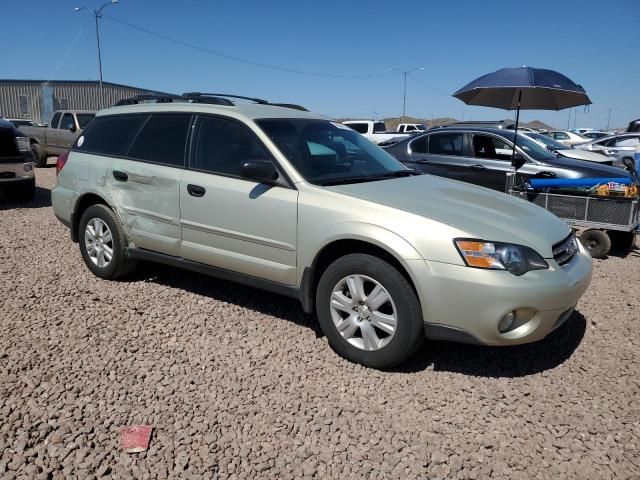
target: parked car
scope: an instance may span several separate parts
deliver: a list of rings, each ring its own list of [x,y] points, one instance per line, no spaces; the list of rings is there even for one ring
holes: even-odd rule
[[[594,129],[592,128],[588,128],[582,127],[584,128],[577,128],[569,129],[570,132],[579,133],[577,134],[583,135],[587,132],[594,131]]]
[[[35,182],[33,161],[30,150],[29,138],[24,136],[12,123],[0,117],[0,190],[9,201],[28,201],[34,198],[35,192]]]
[[[233,102],[224,97],[199,94],[195,104],[173,97],[157,97],[158,103],[129,104],[101,111],[78,139],[69,153],[57,158],[58,177],[51,195],[54,213],[68,227],[89,270],[101,278],[114,279],[132,270],[139,259],[158,261],[299,298],[306,313],[316,311],[322,329],[333,349],[349,360],[380,369],[400,363],[416,351],[424,337],[493,345],[513,345],[540,340],[568,319],[590,281],[592,260],[564,222],[537,206],[478,187],[418,173],[406,167],[353,130],[306,111],[265,103]]]
[[[397,143],[384,149],[409,167],[425,173],[441,176],[503,191],[505,190],[506,174],[511,169],[511,154],[515,132],[504,129],[494,129],[448,128],[429,132]],[[525,163],[518,171],[518,178],[524,180],[534,176],[562,178],[609,177],[629,177],[628,173],[620,168],[557,156],[523,134],[518,133],[516,152]]]
[[[562,157],[570,158],[609,165],[613,165],[613,160],[605,155],[596,152],[579,149],[565,145],[543,134],[537,133],[525,132],[522,134],[537,142],[552,152],[553,152]]]
[[[611,134],[608,132],[600,131],[593,130],[593,131],[582,132],[582,136],[592,139],[602,138],[603,137],[608,136]]]
[[[28,126],[20,127],[22,132],[30,137],[32,155],[37,166],[42,167],[46,166],[48,157],[62,154],[70,148],[86,126],[95,117],[95,112],[86,110],[61,110],[55,112],[48,127],[34,127]]]
[[[413,134],[426,131],[427,129],[424,124],[408,123],[400,123],[397,127],[396,131],[400,133],[408,133]]]
[[[638,119],[630,122],[627,129],[627,132],[640,132],[640,119]]]
[[[590,139],[578,133],[569,131],[556,130],[554,131],[549,131],[544,134],[555,140],[568,146],[572,146],[588,142]]]
[[[359,133],[374,143],[379,144],[379,143],[388,141],[392,139],[408,137],[413,134],[406,133],[402,133],[391,131],[387,131],[386,124],[382,121],[355,120],[353,121],[344,121],[343,124]]]
[[[594,140],[584,144],[578,145],[576,148],[592,151],[604,154],[612,159],[613,165],[620,167],[624,167],[624,159],[634,160],[635,146],[640,144],[640,133],[624,133],[622,134],[614,135]]]
[[[17,128],[28,126],[36,127],[39,126],[37,123],[32,120],[26,119],[5,119],[10,122]]]

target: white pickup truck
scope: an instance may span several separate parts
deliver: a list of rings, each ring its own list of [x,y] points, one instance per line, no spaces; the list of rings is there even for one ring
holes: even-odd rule
[[[426,126],[424,124],[410,123],[402,123],[397,126],[397,133],[407,133],[412,134],[421,133],[427,130]]]
[[[358,120],[351,121],[347,121],[341,122],[345,125],[359,133],[374,143],[379,144],[395,138],[402,138],[407,137],[418,132],[406,133],[402,133],[391,131],[387,131],[385,123],[382,121]]]

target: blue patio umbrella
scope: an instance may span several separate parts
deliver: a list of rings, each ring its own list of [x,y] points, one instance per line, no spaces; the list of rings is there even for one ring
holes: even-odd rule
[[[520,109],[560,110],[580,105],[587,105],[592,103],[583,88],[562,74],[552,70],[526,67],[504,68],[480,77],[461,88],[452,95],[469,105],[492,107],[508,110],[516,110],[515,140],[512,155],[512,165],[515,149],[519,120]]]

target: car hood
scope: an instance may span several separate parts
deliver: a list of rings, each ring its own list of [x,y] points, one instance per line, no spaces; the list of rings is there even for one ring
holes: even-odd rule
[[[464,237],[521,244],[532,247],[546,258],[552,258],[552,245],[564,239],[571,231],[566,223],[543,209],[527,201],[511,197],[503,193],[465,183],[429,175],[418,176],[371,182],[325,187],[333,191],[411,213],[452,227],[460,231],[460,235]],[[407,229],[415,228],[415,225],[406,225]]]
[[[557,157],[552,160],[547,160],[543,163],[556,167],[565,168],[573,170],[576,173],[570,178],[608,177],[613,178],[621,178],[630,176],[628,172],[621,168],[573,158],[561,157]]]
[[[591,151],[572,148],[573,149],[564,149],[558,150],[559,154],[564,157],[588,161],[600,163],[607,162],[611,162],[611,159],[604,155],[596,152]]]

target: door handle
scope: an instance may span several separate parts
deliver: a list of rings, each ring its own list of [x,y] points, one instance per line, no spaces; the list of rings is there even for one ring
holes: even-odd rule
[[[196,185],[190,184],[187,185],[187,190],[190,195],[196,197],[202,197],[206,194],[206,189],[204,187]]]
[[[478,170],[485,170],[486,168],[485,166],[478,164],[474,164],[476,165],[471,165],[470,168]]]
[[[124,172],[116,170],[115,169],[112,173],[114,178],[115,179],[119,181],[125,182],[128,181],[128,174]]]
[[[425,158],[420,158],[416,160],[416,163],[421,164],[425,164],[429,163],[429,160]]]

